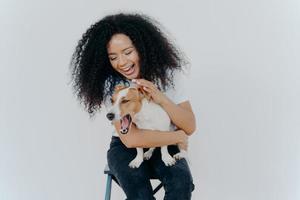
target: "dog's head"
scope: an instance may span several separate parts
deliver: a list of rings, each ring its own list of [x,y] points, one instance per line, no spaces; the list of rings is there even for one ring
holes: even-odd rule
[[[121,126],[121,130],[119,131],[123,134],[125,134],[129,131],[134,115],[140,111],[142,106],[142,101],[145,97],[149,102],[150,98],[149,96],[141,87],[134,85],[136,86],[125,87],[127,86],[117,85],[115,88],[112,98],[112,106],[111,110],[107,113],[106,117],[111,121],[120,120]]]

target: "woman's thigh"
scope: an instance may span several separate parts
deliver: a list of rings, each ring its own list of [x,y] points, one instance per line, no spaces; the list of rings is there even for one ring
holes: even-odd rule
[[[151,167],[157,177],[163,183],[165,191],[165,199],[176,200],[176,199],[185,200],[191,199],[191,194],[194,189],[193,181],[190,169],[186,160],[182,159],[176,161],[175,165],[171,166],[166,166],[161,158],[161,154],[159,148],[155,150],[152,158],[150,159]],[[169,147],[169,152],[172,157],[175,154],[179,151],[177,147],[173,145]]]
[[[111,171],[114,175],[118,181],[121,187],[124,191],[128,199],[132,200],[143,199],[147,200],[150,199],[154,199],[152,194],[153,192],[152,187],[150,182],[150,178],[149,163],[144,161],[139,168],[131,168],[128,166],[131,160],[135,158],[137,152],[135,148],[128,148],[121,142],[119,138],[113,138],[111,143],[110,148],[107,153],[107,158],[109,167]]]

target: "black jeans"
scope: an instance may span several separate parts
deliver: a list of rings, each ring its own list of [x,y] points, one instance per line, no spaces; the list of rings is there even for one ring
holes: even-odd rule
[[[108,164],[111,171],[119,182],[121,187],[124,191],[128,199],[129,200],[151,200],[155,199],[152,194],[153,190],[150,182],[150,178],[158,178],[163,184],[165,191],[165,200],[190,200],[192,191],[194,190],[194,186],[190,170],[185,159],[177,160],[175,165],[167,167],[162,161],[161,158],[160,148],[156,148],[150,160],[143,161],[139,168],[132,169],[128,166],[130,161],[134,159],[137,153],[135,148],[128,148],[122,143],[118,137],[112,137],[110,148],[107,153]],[[172,156],[179,151],[178,147],[175,144],[168,147],[169,152]]]

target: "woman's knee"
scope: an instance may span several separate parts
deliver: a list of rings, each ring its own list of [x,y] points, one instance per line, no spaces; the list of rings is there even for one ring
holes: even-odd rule
[[[194,186],[193,181],[189,178],[185,178],[187,177],[180,179],[175,180],[177,181],[169,182],[170,183],[165,186],[165,200],[190,200],[192,195],[193,189],[194,191]]]
[[[194,186],[192,178],[190,175],[191,174],[186,174],[182,172],[178,174],[179,175],[173,178],[169,178],[171,179],[165,181],[167,182],[165,190],[168,191],[176,191],[176,193],[181,193],[179,192],[186,193],[190,193],[194,190]]]
[[[153,198],[153,192],[149,176],[146,168],[141,166],[139,167],[141,168],[125,170],[120,170],[116,176],[116,177],[119,182],[121,187],[125,193],[128,199],[129,200],[152,200]]]
[[[164,178],[166,195],[167,199],[183,199],[181,200],[189,199],[191,198],[191,194],[194,189],[195,185],[194,187],[192,176],[189,168],[186,162],[181,160],[176,162],[180,162],[172,169],[171,167],[170,170]]]

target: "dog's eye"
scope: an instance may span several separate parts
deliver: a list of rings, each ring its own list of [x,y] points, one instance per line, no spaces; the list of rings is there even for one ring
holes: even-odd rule
[[[125,99],[120,102],[122,103],[126,103],[130,101]]]

